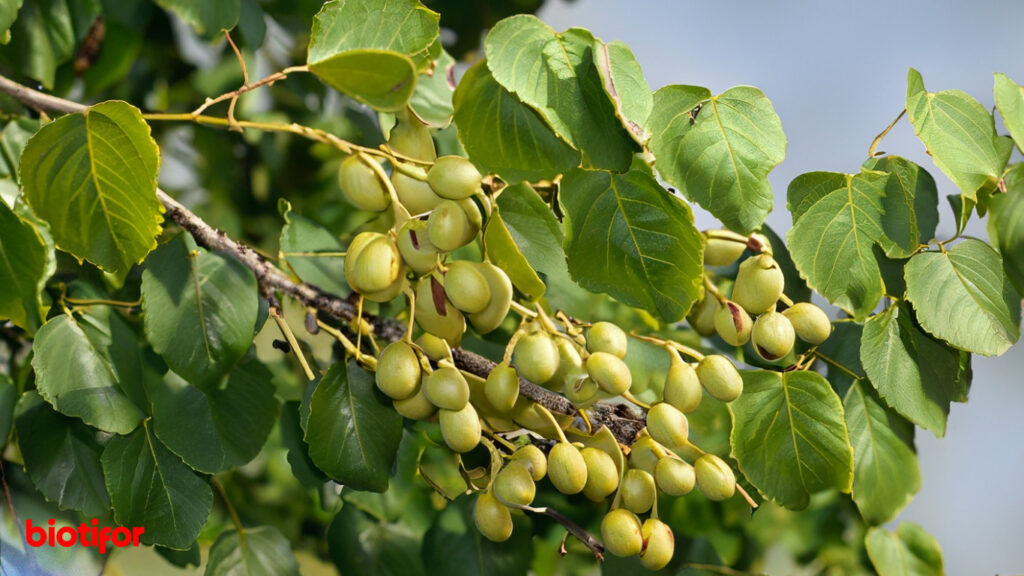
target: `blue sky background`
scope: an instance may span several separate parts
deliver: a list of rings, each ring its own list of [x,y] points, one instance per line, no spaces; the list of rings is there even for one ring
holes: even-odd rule
[[[587,27],[605,41],[622,40],[632,47],[653,89],[672,83],[704,85],[717,93],[735,85],[748,84],[761,88],[773,102],[789,141],[786,161],[771,174],[777,202],[768,223],[779,231],[788,230],[793,222],[785,208],[785,188],[796,175],[815,170],[854,172],[865,158],[871,141],[903,108],[908,67],[919,69],[929,90],[959,89],[968,92],[987,107],[992,107],[992,72],[1003,72],[1024,83],[1024,54],[1020,41],[1020,25],[1024,20],[1024,2],[868,1],[853,3],[802,1],[778,2],[748,1],[718,2],[578,0],[547,2],[539,16],[558,30],[573,26]],[[1024,416],[1024,345],[1019,345],[999,359],[976,358],[974,380],[969,404],[952,406],[946,438],[939,439],[919,428],[917,442],[923,476],[923,488],[899,519],[918,522],[937,538],[943,547],[948,574],[1024,574]],[[958,191],[929,159],[905,118],[879,148],[915,160],[929,170],[939,183],[940,198]],[[949,237],[953,229],[951,213],[943,204],[938,237]],[[987,239],[983,225],[974,221],[967,233]],[[698,225],[703,228],[717,225],[711,217],[698,211]]]

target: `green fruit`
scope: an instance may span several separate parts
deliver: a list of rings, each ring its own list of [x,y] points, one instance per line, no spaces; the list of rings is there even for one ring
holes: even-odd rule
[[[703,336],[708,337],[713,335],[716,331],[714,322],[715,316],[718,306],[716,299],[708,294],[705,295],[693,308],[687,317],[687,320],[694,331]]]
[[[396,124],[391,129],[388,139],[388,146],[397,153],[408,158],[425,161],[433,161],[436,157],[436,151],[434,143],[428,128],[414,116],[404,110],[396,114]]]
[[[474,518],[477,529],[487,538],[494,542],[503,542],[509,538],[513,530],[513,524],[509,508],[503,504],[490,492],[480,492],[474,507]]]
[[[733,240],[721,238],[708,238],[705,246],[704,257],[704,266],[728,266],[736,262],[746,249],[746,244]]]
[[[448,155],[437,158],[428,172],[428,181],[432,189],[441,197],[456,200],[468,198],[480,190],[482,176],[475,166],[467,159],[459,156]]]
[[[515,345],[513,360],[520,375],[527,380],[536,383],[544,383],[551,379],[559,367],[559,356],[557,347],[548,334],[542,331],[536,331],[522,336]]]
[[[635,514],[623,508],[618,508],[607,513],[601,522],[601,534],[606,550],[617,556],[623,557],[634,556],[640,553],[643,547],[643,541],[641,525],[639,520]]]
[[[588,357],[586,363],[587,372],[603,391],[613,396],[617,396],[629,390],[632,383],[632,376],[627,365],[621,358],[606,352],[595,352]]]
[[[379,235],[367,243],[354,257],[351,275],[346,274],[346,279],[351,287],[356,291],[362,294],[385,291],[400,279],[402,262],[401,257],[396,245],[387,236]]]
[[[375,212],[385,211],[390,204],[391,198],[386,188],[373,168],[369,167],[358,155],[351,155],[343,161],[339,170],[339,185],[343,195],[348,202],[358,209]]]
[[[585,447],[580,452],[587,467],[587,479],[582,492],[590,501],[601,502],[614,492],[618,488],[619,480],[619,473],[614,461],[610,455],[604,451],[593,447]]]
[[[459,309],[466,313],[477,313],[483,311],[489,303],[491,298],[488,282],[475,263],[467,261],[454,261],[449,264],[444,279],[445,292],[449,300]]]
[[[578,407],[585,407],[590,405],[598,399],[599,388],[596,382],[584,373],[571,375],[566,378],[562,391],[568,400]]]
[[[411,215],[420,215],[432,211],[443,199],[435,194],[427,182],[415,178],[396,170],[389,176],[400,202]]]
[[[640,564],[649,570],[655,571],[664,568],[671,560],[674,554],[675,541],[673,532],[667,524],[655,518],[649,518],[642,525],[643,550],[640,554]]]
[[[587,334],[587,349],[591,352],[603,352],[611,354],[623,360],[627,354],[628,341],[626,333],[616,325],[609,322],[596,322],[589,330]]]
[[[643,435],[632,445],[630,454],[629,463],[632,468],[643,470],[651,474],[654,474],[657,464],[665,456],[665,450],[648,435]]]
[[[439,410],[439,422],[444,439],[449,448],[455,452],[464,453],[473,449],[479,444],[482,432],[480,419],[472,404],[467,403],[461,410],[455,411],[443,409]]]
[[[736,303],[726,300],[717,310],[714,317],[715,328],[721,338],[727,343],[733,346],[742,346],[749,340],[752,328],[752,320],[746,311]]]
[[[703,495],[710,500],[719,501],[727,499],[734,495],[736,482],[735,476],[731,468],[720,458],[712,454],[704,454],[696,460],[694,466],[697,486]]]
[[[444,340],[427,332],[423,332],[415,341],[416,345],[432,360],[436,362],[449,357],[449,346]]]
[[[832,326],[827,314],[820,308],[814,304],[801,302],[795,304],[782,313],[791,321],[797,337],[806,342],[813,345],[818,345],[824,342],[831,334]]]
[[[626,470],[620,492],[622,505],[627,509],[638,514],[644,513],[651,509],[655,500],[657,491],[654,478],[650,473],[637,469]]]
[[[488,401],[500,412],[504,413],[512,410],[519,396],[519,380],[517,372],[507,364],[502,363],[494,367],[486,379],[485,390],[485,395]]]
[[[496,497],[503,503],[509,506],[527,506],[533,502],[536,492],[536,486],[531,474],[529,461],[525,460],[510,461],[496,476],[493,488]]]
[[[428,219],[428,233],[431,243],[437,247],[440,251],[449,252],[467,244],[475,234],[474,230],[467,217],[465,212],[459,204],[450,200],[443,200],[434,208]]]
[[[659,460],[655,470],[654,476],[659,489],[666,494],[672,496],[684,496],[693,490],[696,481],[694,468],[685,461],[671,457],[667,457]]]
[[[468,316],[470,322],[475,330],[482,335],[488,333],[499,327],[507,316],[510,309],[513,295],[513,286],[506,273],[501,269],[488,262],[475,264],[487,281],[490,298],[488,305],[481,311]]]
[[[404,417],[413,420],[426,420],[432,417],[438,410],[427,398],[424,391],[425,385],[425,378],[423,378],[418,389],[413,395],[408,398],[394,401],[393,405],[396,411]]]
[[[469,385],[459,370],[451,366],[444,366],[435,370],[427,377],[425,387],[425,394],[432,403],[439,408],[454,411],[462,410],[469,402],[470,392]]]
[[[471,198],[464,199],[456,201],[463,210],[466,215],[472,231],[469,236],[465,241],[467,243],[473,239],[482,227],[483,223],[483,216],[477,203]]]
[[[544,453],[536,446],[532,444],[527,444],[515,451],[512,456],[512,460],[522,460],[528,462],[532,478],[535,482],[539,481],[545,477],[547,473],[547,459]]]
[[[417,274],[421,275],[431,272],[437,265],[438,253],[437,248],[430,243],[428,234],[426,221],[413,219],[405,222],[398,233],[396,243],[400,254],[405,264]]]
[[[696,370],[698,378],[706,391],[713,397],[724,402],[731,402],[741,395],[743,388],[743,381],[738,371],[729,359],[721,355],[707,355],[698,364]]]
[[[787,355],[792,349],[795,342],[795,333],[793,325],[786,316],[778,312],[770,311],[760,315],[755,322],[752,333],[752,343],[759,356],[768,361],[777,360]]]
[[[583,361],[576,344],[565,338],[558,337],[553,340],[558,351],[559,361],[558,367],[554,375],[547,381],[542,384],[551,391],[559,392],[563,389],[569,376],[584,373]]]
[[[666,403],[670,404],[683,413],[690,413],[697,409],[702,399],[703,391],[695,370],[692,366],[673,355],[671,365],[667,375],[663,391],[663,398]]]
[[[581,492],[587,481],[587,466],[579,450],[570,443],[560,442],[553,447],[548,456],[548,476],[556,489],[565,494],[576,494]]]
[[[647,418],[647,429],[653,439],[659,443],[671,447],[684,445],[688,438],[688,421],[685,415],[670,404],[662,402],[650,407]]]
[[[760,314],[769,310],[775,305],[783,292],[784,286],[784,276],[782,270],[772,256],[765,254],[760,254],[744,261],[739,268],[732,294],[732,300],[741,306],[751,314]]]
[[[413,348],[405,342],[399,341],[388,345],[379,355],[375,379],[376,385],[384,394],[395,400],[402,400],[415,394],[421,378],[421,368],[419,360]]]
[[[450,347],[459,346],[465,329],[465,317],[443,294],[443,286],[433,277],[425,277],[419,281],[416,292],[415,313],[415,322],[426,331],[445,340]],[[435,301],[435,289],[440,297]]]

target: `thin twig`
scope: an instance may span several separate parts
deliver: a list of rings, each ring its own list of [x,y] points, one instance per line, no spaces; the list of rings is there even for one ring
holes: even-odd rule
[[[516,506],[514,507],[536,514],[543,514],[548,516],[566,528],[567,532],[571,534],[587,547],[598,561],[604,561],[603,551],[604,553],[604,545],[588,531],[574,522],[562,513],[552,508],[548,507]]]

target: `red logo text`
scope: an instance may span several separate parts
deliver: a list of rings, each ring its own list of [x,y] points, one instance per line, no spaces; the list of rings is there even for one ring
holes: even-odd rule
[[[69,547],[79,545],[86,547],[98,547],[101,554],[106,553],[108,544],[115,547],[140,546],[139,538],[145,532],[145,527],[108,527],[98,528],[98,519],[92,519],[91,526],[84,523],[79,525],[78,529],[68,526],[56,528],[54,518],[48,521],[48,528],[33,525],[32,519],[28,519],[26,523],[26,541],[32,547],[51,546]]]

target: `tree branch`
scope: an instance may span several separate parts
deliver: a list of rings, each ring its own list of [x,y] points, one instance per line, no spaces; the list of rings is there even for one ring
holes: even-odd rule
[[[156,194],[164,208],[166,217],[188,232],[198,244],[208,249],[224,253],[234,258],[250,269],[256,277],[263,296],[274,291],[282,292],[325,315],[348,323],[358,315],[356,306],[344,298],[307,283],[294,281],[273,264],[250,247],[232,239],[222,231],[215,229],[162,190],[157,189]],[[597,403],[589,409],[588,415],[596,430],[606,425],[621,444],[630,445],[645,425],[645,416],[624,404]],[[32,109],[68,113],[82,112],[86,109],[85,105],[36,91],[0,75],[0,91],[13,97]],[[567,415],[577,415],[577,410],[566,398],[520,378],[520,393],[551,411]],[[495,363],[479,355],[457,347],[452,353],[458,368],[484,378],[488,376]],[[373,327],[375,337],[387,342],[397,341],[404,336],[407,327],[401,322],[394,319],[364,314],[364,319]]]

